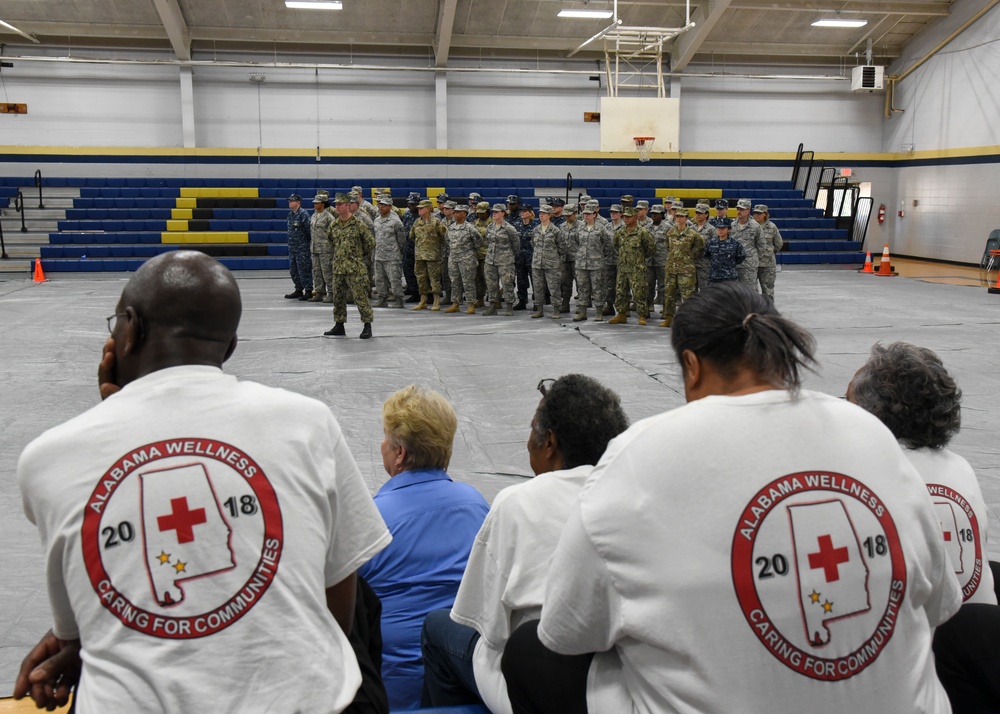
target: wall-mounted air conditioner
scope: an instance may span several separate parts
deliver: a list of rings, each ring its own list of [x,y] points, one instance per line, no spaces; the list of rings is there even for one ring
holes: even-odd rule
[[[855,92],[872,92],[884,90],[885,86],[885,67],[873,65],[858,66],[853,68],[852,73],[851,89]]]

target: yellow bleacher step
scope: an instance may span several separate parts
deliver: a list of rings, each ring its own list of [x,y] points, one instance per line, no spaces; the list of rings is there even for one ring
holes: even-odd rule
[[[166,244],[239,243],[249,243],[249,232],[228,232],[207,231],[203,232],[161,232],[161,243]]]
[[[671,196],[678,198],[722,198],[722,189],[716,188],[705,188],[701,189],[681,188],[674,189],[666,188],[657,188],[655,194],[657,198],[664,198]]]
[[[195,187],[182,187],[180,190],[180,197],[185,198],[257,198],[259,193],[258,188],[235,188],[213,187],[193,188]]]
[[[189,220],[193,218],[193,207],[188,208],[179,208],[171,209],[171,218],[177,220]]]
[[[190,223],[186,220],[167,220],[166,225],[167,231],[187,231]]]
[[[425,195],[432,201],[435,206],[437,206],[437,196],[442,193],[446,193],[446,189],[443,187],[427,187]]]
[[[176,198],[176,207],[184,209],[193,209],[197,207],[197,198]]]

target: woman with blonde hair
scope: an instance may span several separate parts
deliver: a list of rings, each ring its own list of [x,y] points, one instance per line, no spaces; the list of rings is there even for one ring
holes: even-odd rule
[[[428,612],[452,606],[475,537],[488,511],[488,503],[471,485],[452,481],[446,470],[451,458],[457,418],[453,408],[440,393],[413,384],[388,397],[382,408],[384,435],[381,446],[383,465],[390,478],[373,498],[392,535],[393,542],[359,571],[382,600],[383,678],[393,710],[419,707],[423,682],[419,633]]]

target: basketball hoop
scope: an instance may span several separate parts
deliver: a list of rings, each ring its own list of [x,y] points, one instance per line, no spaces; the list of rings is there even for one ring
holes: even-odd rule
[[[651,156],[653,149],[655,137],[647,136],[643,136],[641,137],[634,137],[634,141],[636,149],[639,154],[639,162],[646,162],[650,161]]]

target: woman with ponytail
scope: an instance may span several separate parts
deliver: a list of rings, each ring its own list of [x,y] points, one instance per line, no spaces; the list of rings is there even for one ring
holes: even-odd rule
[[[518,627],[504,651],[503,670],[514,712],[809,712],[813,714],[852,712],[904,713],[949,711],[948,699],[936,676],[931,648],[933,629],[957,611],[962,595],[945,552],[940,522],[923,483],[879,419],[848,402],[801,388],[802,371],[815,365],[814,340],[807,331],[780,315],[768,299],[737,282],[713,285],[681,306],[672,325],[672,345],[679,362],[687,405],[636,423],[609,444],[568,520],[548,569],[541,621]]]

